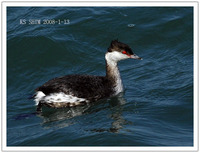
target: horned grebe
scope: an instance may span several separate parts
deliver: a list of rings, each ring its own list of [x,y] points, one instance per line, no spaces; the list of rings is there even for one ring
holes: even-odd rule
[[[129,46],[116,40],[113,40],[110,45],[105,55],[106,63],[106,76],[101,76],[79,75],[69,75],[56,78],[50,80],[41,86],[36,89],[35,101],[40,109],[43,105],[45,106],[57,108],[66,107],[70,107],[79,105],[83,105],[90,102],[96,101],[103,98],[107,98],[111,96],[114,96],[123,91],[123,87],[122,82],[118,68],[117,63],[118,61],[131,58],[134,59],[142,59],[134,54]]]

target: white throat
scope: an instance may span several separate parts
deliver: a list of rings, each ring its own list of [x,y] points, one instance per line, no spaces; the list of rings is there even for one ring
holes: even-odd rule
[[[117,62],[121,60],[121,58],[118,52],[113,52],[109,53],[109,52],[105,54],[106,63],[107,77],[113,81],[114,81],[114,85],[115,95],[116,95],[121,92],[123,92],[123,86],[119,70],[117,64]]]

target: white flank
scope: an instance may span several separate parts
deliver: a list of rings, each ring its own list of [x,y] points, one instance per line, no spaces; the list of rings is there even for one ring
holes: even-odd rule
[[[47,96],[41,91],[39,91],[36,93],[35,100],[37,106],[39,102],[39,101],[43,100],[47,103],[53,103],[51,102],[57,103],[55,102],[61,103],[59,102],[72,103],[86,101],[86,102],[88,101],[84,98],[80,98],[70,95],[66,95],[66,94],[61,92],[59,93],[53,93]]]
[[[34,99],[36,103],[36,105],[38,105],[40,100],[41,100],[46,96],[42,91],[38,91],[36,94],[35,99]]]

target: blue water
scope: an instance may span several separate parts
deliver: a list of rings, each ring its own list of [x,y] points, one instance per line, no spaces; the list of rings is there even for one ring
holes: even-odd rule
[[[193,7],[187,7],[79,7],[7,7],[7,146],[193,146]],[[119,68],[125,89],[124,93],[112,98],[101,100],[91,105],[77,107],[73,108],[57,109],[45,108],[42,114],[35,114],[36,107],[33,100],[29,98],[34,94],[34,89],[51,79],[55,77],[70,74],[80,74],[105,75],[105,64],[104,55],[111,41],[118,38],[118,40],[127,44],[133,49],[134,53],[143,58],[143,61],[135,60],[127,60],[119,62]],[[43,24],[47,18],[49,24]],[[40,19],[41,24],[38,23]]]

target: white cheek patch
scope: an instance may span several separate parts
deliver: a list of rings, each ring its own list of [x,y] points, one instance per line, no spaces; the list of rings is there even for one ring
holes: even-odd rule
[[[61,92],[59,93],[53,93],[47,96],[44,96],[46,95],[42,92],[41,91],[37,92],[37,94],[35,98],[36,105],[38,105],[39,101],[42,100],[46,102],[47,103],[73,103],[82,102],[86,102],[88,101],[84,98],[80,98],[70,95],[66,95],[66,94]]]
[[[130,57],[125,54],[123,54],[117,51],[114,51],[106,53],[106,59],[108,63],[109,61],[112,62],[118,62],[118,61],[130,58]]]

